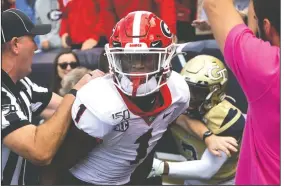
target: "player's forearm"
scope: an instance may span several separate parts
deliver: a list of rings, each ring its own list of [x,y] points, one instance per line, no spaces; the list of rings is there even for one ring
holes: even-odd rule
[[[53,92],[52,97],[48,105],[43,111],[40,115],[46,120],[52,117],[52,116],[55,112],[61,103],[63,98],[63,97],[60,96],[55,93],[54,94]]]
[[[188,161],[184,162],[167,162],[168,164],[169,169],[168,176],[176,178],[185,179],[211,179],[218,171],[227,159],[226,153],[222,153],[222,158],[211,155],[208,150],[205,150],[205,151],[201,159],[201,160]]]
[[[210,164],[204,161],[198,160],[194,161],[178,162],[167,162],[169,167],[169,172],[168,176],[170,177],[182,179],[186,180],[193,179],[209,179],[213,176],[210,175],[214,173],[211,173],[211,171]]]
[[[195,135],[197,135],[200,140],[204,139],[203,138],[204,133],[209,130],[202,122],[198,120],[188,119],[187,121],[189,122],[187,123],[189,127]]]
[[[185,115],[181,115],[176,121],[177,124],[183,128],[186,132],[191,133],[191,132],[194,133],[201,141],[203,138],[203,134],[207,131],[209,130],[202,122],[198,120],[194,120],[189,118]]]
[[[73,95],[68,94],[63,99],[61,104],[58,108],[54,115],[47,121],[38,127],[37,128],[35,132],[34,142],[36,151],[40,151],[40,155],[43,156],[43,160],[46,164],[50,163],[58,148],[62,142],[64,138],[72,120],[71,113],[71,108],[75,98]]]

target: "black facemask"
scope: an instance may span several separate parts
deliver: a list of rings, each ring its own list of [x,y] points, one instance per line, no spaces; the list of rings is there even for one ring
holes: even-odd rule
[[[201,87],[193,85],[192,85],[188,83],[189,88],[190,92],[190,102],[189,107],[192,109],[196,109],[200,107],[200,106],[205,100],[210,91],[208,87]]]

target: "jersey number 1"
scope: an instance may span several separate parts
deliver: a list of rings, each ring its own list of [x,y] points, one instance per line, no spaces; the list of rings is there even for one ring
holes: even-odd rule
[[[136,160],[130,161],[131,166],[132,164],[136,164],[147,155],[147,148],[149,147],[149,143],[148,143],[151,137],[152,137],[152,133],[151,135],[153,129],[149,129],[147,132],[142,135],[136,140],[135,144],[139,144],[139,145],[136,151],[137,151],[137,155],[135,159]]]

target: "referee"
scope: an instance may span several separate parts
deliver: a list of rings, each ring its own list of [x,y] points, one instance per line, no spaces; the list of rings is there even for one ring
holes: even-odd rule
[[[32,60],[34,51],[38,49],[34,40],[35,35],[44,35],[51,31],[51,25],[34,25],[26,15],[17,9],[9,9],[1,13],[2,22],[1,23],[1,51],[2,55],[1,86],[1,130],[2,152],[2,170],[1,185],[24,185],[25,169],[26,159],[37,165],[46,165],[50,163],[57,150],[64,138],[71,122],[71,109],[77,90],[90,80],[102,73],[95,71],[86,75],[76,84],[69,94],[62,98],[55,94],[50,92],[45,88],[38,86],[26,77],[31,71]],[[31,123],[32,116],[40,115],[47,120],[42,125],[36,126]]]

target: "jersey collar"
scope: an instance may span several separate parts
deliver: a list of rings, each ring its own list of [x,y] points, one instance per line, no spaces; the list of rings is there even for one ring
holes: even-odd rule
[[[12,93],[16,96],[20,95],[19,94],[19,90],[17,86],[12,80],[8,74],[2,69],[1,70],[1,74],[2,84],[6,85]]]
[[[152,110],[147,112],[143,111],[134,103],[118,88],[117,89],[124,101],[128,108],[132,113],[141,117],[157,116],[155,115],[157,115],[166,109],[171,105],[172,101],[172,99],[170,91],[166,83],[165,85],[160,88],[161,95],[163,99],[164,102],[162,106],[157,106]]]

